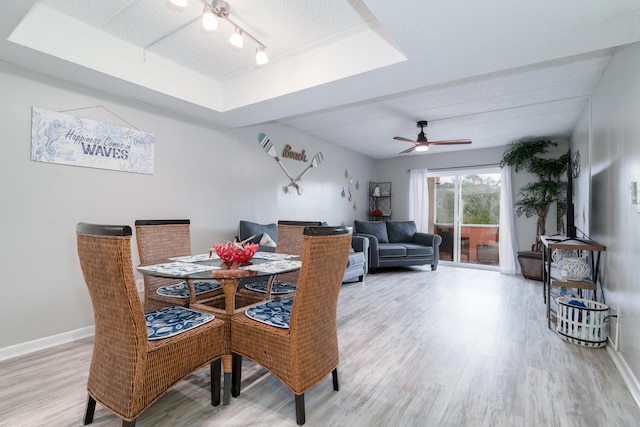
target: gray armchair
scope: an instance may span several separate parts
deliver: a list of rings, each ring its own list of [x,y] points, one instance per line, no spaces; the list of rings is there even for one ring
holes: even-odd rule
[[[367,272],[368,272],[369,264],[370,242],[368,238],[361,236],[354,236],[352,238],[352,252],[349,254],[347,267],[344,275],[343,282],[350,282],[357,279],[358,282],[362,282]]]

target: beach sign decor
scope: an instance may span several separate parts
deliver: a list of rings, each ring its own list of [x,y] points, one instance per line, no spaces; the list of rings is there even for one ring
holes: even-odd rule
[[[32,112],[32,127],[31,160],[36,161],[144,174],[154,174],[154,135],[147,132],[66,114],[33,107]]]

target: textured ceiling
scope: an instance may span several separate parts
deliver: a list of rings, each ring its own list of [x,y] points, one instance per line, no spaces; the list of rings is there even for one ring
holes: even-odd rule
[[[254,69],[253,60],[256,45],[247,40],[244,50],[240,51],[228,48],[227,41],[235,26],[227,20],[219,20],[220,26],[217,31],[209,32],[202,29],[200,23],[203,7],[202,0],[191,0],[186,8],[175,7],[167,0],[119,0],[115,1],[93,0],[42,0],[40,4],[95,27],[109,34],[218,80],[244,71],[249,72]],[[269,54],[273,59],[297,52],[318,43],[325,43],[371,22],[375,24],[375,18],[362,3],[349,3],[342,0],[305,1],[290,0],[281,1],[243,0],[230,3],[230,18],[266,46]]]
[[[495,147],[527,137],[568,137],[616,47],[640,41],[640,3],[636,0],[541,0],[534,2],[499,0],[472,1],[372,0],[230,0],[230,18],[266,46],[271,62],[261,68],[252,63],[256,45],[247,39],[241,52],[228,47],[227,40],[234,26],[224,20],[213,34],[202,31],[199,21],[203,6],[202,0],[190,0],[188,8],[178,9],[166,0],[4,0],[0,5],[0,59],[110,93],[156,105],[222,126],[236,127],[278,122],[375,158],[392,158],[411,144],[392,140],[393,136],[417,137],[416,120],[429,120],[426,134],[430,140],[473,139],[471,146],[432,146],[428,153]]]

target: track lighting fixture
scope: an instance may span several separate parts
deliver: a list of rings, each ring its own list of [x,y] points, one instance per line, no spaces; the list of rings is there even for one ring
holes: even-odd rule
[[[269,60],[266,51],[266,46],[229,18],[229,14],[230,8],[228,3],[222,0],[202,0],[204,4],[203,14],[201,19],[203,28],[208,31],[215,31],[218,27],[218,18],[225,19],[235,26],[235,32],[229,37],[229,42],[232,47],[239,49],[243,47],[244,35],[253,40],[256,45],[257,45],[255,59],[257,65],[262,65],[267,64]],[[189,0],[170,0],[173,5],[180,7],[186,7]]]

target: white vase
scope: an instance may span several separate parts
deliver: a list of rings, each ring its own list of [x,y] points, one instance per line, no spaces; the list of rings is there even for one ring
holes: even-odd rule
[[[564,257],[560,262],[560,274],[564,280],[575,281],[580,281],[590,276],[591,270],[590,266],[584,258],[580,257]]]

